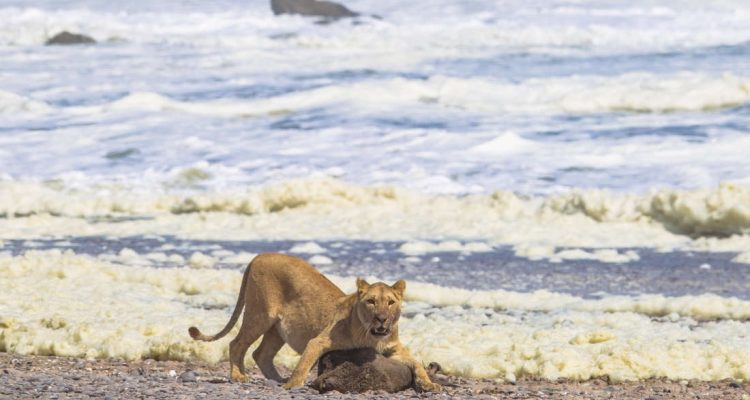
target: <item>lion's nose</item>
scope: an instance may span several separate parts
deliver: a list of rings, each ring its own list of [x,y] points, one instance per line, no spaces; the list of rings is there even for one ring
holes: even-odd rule
[[[375,315],[374,318],[376,321],[382,324],[386,322],[387,318],[387,315]]]

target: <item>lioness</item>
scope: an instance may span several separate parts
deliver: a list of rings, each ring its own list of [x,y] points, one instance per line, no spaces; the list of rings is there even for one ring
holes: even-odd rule
[[[225,336],[236,323],[244,306],[246,310],[239,333],[230,343],[231,380],[244,382],[248,379],[244,365],[244,360],[248,347],[262,335],[261,343],[252,356],[266,378],[281,381],[281,377],[273,364],[274,356],[285,343],[303,355],[284,387],[288,389],[302,386],[311,368],[321,355],[329,351],[369,347],[388,357],[399,360],[413,370],[417,390],[440,391],[440,385],[431,382],[423,366],[412,357],[399,341],[397,324],[406,283],[401,279],[392,286],[381,283],[370,284],[357,277],[357,292],[348,296],[304,260],[280,254],[261,254],[254,258],[245,270],[236,306],[228,323],[217,335],[205,336],[195,327],[189,327],[189,334],[194,340],[213,341]]]

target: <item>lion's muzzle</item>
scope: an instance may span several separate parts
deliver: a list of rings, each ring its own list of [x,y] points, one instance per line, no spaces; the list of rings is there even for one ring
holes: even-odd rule
[[[387,336],[390,332],[390,329],[383,326],[379,326],[381,327],[373,328],[369,332],[374,336],[383,337]]]
[[[370,333],[374,336],[382,337],[387,336],[390,332],[391,319],[387,313],[379,313],[374,315],[372,324],[371,325]]]

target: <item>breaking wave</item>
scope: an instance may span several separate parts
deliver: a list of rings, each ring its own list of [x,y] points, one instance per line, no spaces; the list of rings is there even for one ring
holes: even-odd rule
[[[518,83],[495,81],[484,79],[466,79],[437,76],[425,80],[398,78],[328,86],[257,100],[181,101],[153,92],[136,92],[109,103],[91,106],[76,106],[55,108],[44,102],[27,98],[11,92],[0,91],[0,114],[26,112],[30,113],[69,112],[76,114],[96,114],[125,111],[158,112],[164,111],[177,112],[209,117],[242,118],[277,116],[319,108],[335,110],[345,105],[349,111],[354,107],[360,112],[378,111],[387,108],[397,109],[435,107],[460,109],[467,112],[494,114],[499,113],[601,113],[614,112],[637,113],[698,112],[735,107],[750,103],[750,78],[728,74],[718,77],[687,73],[664,77],[648,74],[634,74],[615,77],[584,77],[532,79]]]

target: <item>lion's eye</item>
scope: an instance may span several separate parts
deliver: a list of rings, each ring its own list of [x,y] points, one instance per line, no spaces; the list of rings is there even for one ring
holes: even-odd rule
[[[367,302],[368,304],[375,305],[375,300],[373,299],[368,299]]]
[[[395,301],[391,299],[392,300],[389,300],[388,304],[389,306],[395,304]]]

